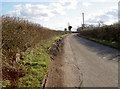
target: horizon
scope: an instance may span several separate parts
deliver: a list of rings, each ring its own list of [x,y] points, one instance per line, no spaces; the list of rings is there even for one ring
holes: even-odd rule
[[[110,25],[114,23],[118,22],[118,4],[119,0],[113,0],[115,1],[109,0],[109,2],[106,0],[69,0],[53,0],[45,1],[41,0],[41,1],[36,0],[36,1],[31,0],[27,1],[20,0],[20,2],[16,2],[13,0],[7,1],[3,0],[2,3],[2,15],[4,15],[18,17],[26,19],[28,19],[28,20],[41,25],[48,28],[58,30],[64,30],[64,28],[67,28],[69,22],[72,27],[73,25],[72,31],[74,31],[78,28],[76,27],[80,27],[82,23],[82,14],[84,11],[85,15],[85,24],[98,24],[99,21],[103,21],[105,25]]]

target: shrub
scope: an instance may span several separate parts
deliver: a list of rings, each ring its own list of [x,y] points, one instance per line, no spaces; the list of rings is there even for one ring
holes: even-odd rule
[[[103,40],[111,41],[112,42],[113,41],[120,42],[120,33],[119,35],[120,31],[120,24],[115,24],[113,25],[101,27],[98,27],[90,29],[82,30],[80,31],[80,35],[87,36],[88,37],[97,38]]]
[[[10,80],[12,88],[13,87],[17,87],[17,83],[21,77],[25,76],[26,72],[25,74],[24,65],[19,61],[24,60],[24,58],[21,53],[21,52],[25,52],[28,48],[34,48],[39,42],[39,45],[42,45],[43,42],[48,40],[55,36],[62,34],[64,34],[64,32],[51,30],[47,28],[41,26],[41,25],[29,22],[29,21],[14,17],[3,16],[1,17],[2,19],[2,55],[3,65],[2,70],[3,80]],[[41,66],[46,66],[43,64],[41,64]],[[34,65],[36,64],[31,64]]]

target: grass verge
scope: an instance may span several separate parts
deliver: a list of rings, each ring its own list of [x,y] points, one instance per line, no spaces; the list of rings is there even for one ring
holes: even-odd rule
[[[28,51],[24,53],[25,57],[25,60],[23,62],[25,66],[26,64],[25,68],[27,72],[28,72],[26,76],[20,79],[19,86],[20,87],[27,87],[25,86],[30,87],[40,87],[42,83],[42,81],[47,71],[50,60],[50,56],[47,51],[49,47],[53,46],[52,45],[55,41],[56,40],[57,40],[68,35],[69,34],[65,34],[65,35],[55,37],[51,40],[47,42],[43,45],[39,47],[38,48],[31,51]]]
[[[27,52],[22,53],[24,56],[24,60],[21,60],[21,62],[24,66],[24,70],[26,71],[26,75],[19,80],[18,85],[20,87],[41,87],[42,82],[46,73],[47,73],[48,66],[50,62],[50,56],[48,52],[48,50],[52,45],[55,41],[56,40],[57,40],[70,34],[66,34],[64,35],[63,35],[55,37],[49,41],[44,43],[44,44],[39,46],[34,49],[30,50],[25,51]],[[10,85],[9,80],[5,80],[7,81],[3,81],[3,86],[9,85],[9,83]]]
[[[105,45],[109,46],[113,48],[120,49],[120,42],[111,41],[103,40],[96,38],[88,37],[80,35],[77,36],[79,36],[92,41]]]

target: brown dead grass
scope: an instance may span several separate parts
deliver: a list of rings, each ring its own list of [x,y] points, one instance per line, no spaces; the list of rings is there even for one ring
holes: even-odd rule
[[[3,16],[1,17],[2,19],[2,55],[3,65],[2,69],[3,75],[2,73],[3,80],[10,80],[11,84],[12,87],[16,87],[19,79],[20,78],[24,76],[25,76],[24,65],[23,66],[20,62],[20,60],[24,60],[24,58],[21,54],[21,52],[25,52],[28,48],[34,48],[39,42],[39,45],[42,45],[43,41],[46,41],[54,37],[66,33],[61,31],[56,31],[40,26],[42,25],[32,23],[26,20],[23,20],[19,18]]]

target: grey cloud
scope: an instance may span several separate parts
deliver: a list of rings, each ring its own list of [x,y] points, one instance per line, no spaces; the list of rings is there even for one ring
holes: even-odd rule
[[[106,23],[106,22],[113,21],[117,20],[117,15],[118,17],[117,10],[118,9],[114,9],[112,10],[105,13],[106,14],[97,15],[87,20],[86,21],[86,22],[91,23],[98,23],[98,21],[102,21]]]
[[[119,11],[115,9],[106,13],[108,15],[116,16],[117,17],[118,16],[117,12]]]
[[[37,17],[36,19],[38,19],[39,16],[39,19],[44,19],[49,18],[58,14],[63,15],[66,11],[66,9],[72,9],[76,7],[76,4],[77,0],[60,0],[57,2],[53,3],[53,2],[48,5],[41,4],[35,5],[30,4],[20,5],[16,5],[13,7],[17,10],[10,11],[7,13],[8,15],[13,16],[18,16],[24,18],[30,18],[31,16],[31,19]]]

